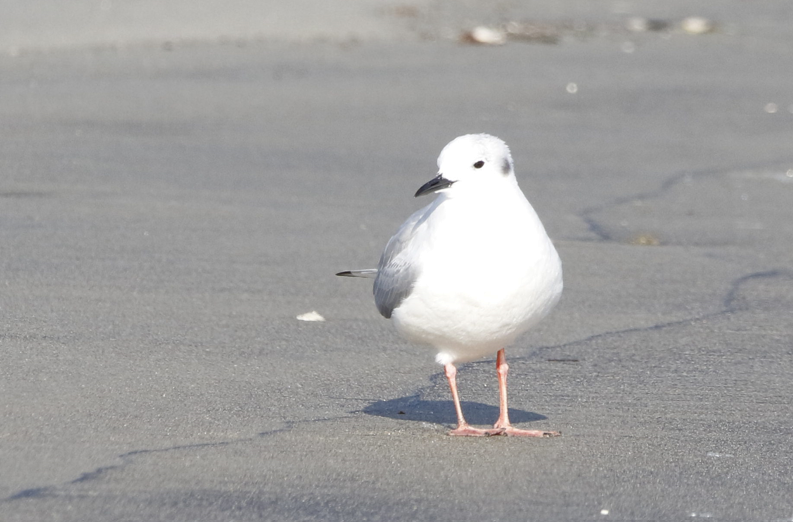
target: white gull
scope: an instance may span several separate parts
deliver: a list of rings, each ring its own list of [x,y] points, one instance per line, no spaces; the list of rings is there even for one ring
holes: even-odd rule
[[[559,300],[563,287],[561,261],[538,216],[518,186],[509,149],[501,139],[485,134],[459,136],[444,147],[438,159],[439,174],[416,191],[416,197],[433,193],[438,194],[433,202],[410,216],[386,245],[377,269],[346,271],[336,275],[375,278],[374,293],[377,308],[384,317],[392,319],[398,332],[411,341],[433,346],[437,351],[436,361],[444,366],[456,409],[458,425],[449,435],[479,436],[496,435],[523,436],[555,436],[557,432],[518,429],[511,426],[508,415],[507,394],[507,366],[504,349],[545,316]],[[495,353],[500,395],[500,415],[493,429],[474,428],[465,421],[457,392],[455,363],[475,360]]]

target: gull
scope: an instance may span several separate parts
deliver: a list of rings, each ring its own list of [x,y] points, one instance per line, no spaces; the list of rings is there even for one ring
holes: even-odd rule
[[[377,308],[384,317],[392,320],[398,332],[410,341],[435,347],[436,361],[443,365],[454,403],[458,425],[448,433],[455,436],[485,436],[498,435],[536,437],[557,436],[558,432],[519,429],[511,426],[508,415],[506,347],[548,314],[560,298],[563,286],[561,261],[539,218],[518,185],[509,148],[501,139],[487,134],[470,134],[456,138],[444,147],[437,161],[438,175],[419,188],[414,197],[436,194],[431,203],[410,216],[387,243],[377,269],[340,271],[339,276],[375,278],[373,291]],[[501,412],[493,429],[481,429],[469,425],[463,416],[456,383],[456,364],[480,359],[495,353]]]

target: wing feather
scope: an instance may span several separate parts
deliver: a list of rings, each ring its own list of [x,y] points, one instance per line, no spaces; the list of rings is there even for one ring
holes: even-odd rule
[[[373,290],[376,305],[380,313],[386,318],[390,318],[394,309],[398,307],[411,293],[419,273],[415,251],[417,245],[415,240],[416,232],[434,207],[434,203],[412,214],[389,241],[381,257]]]

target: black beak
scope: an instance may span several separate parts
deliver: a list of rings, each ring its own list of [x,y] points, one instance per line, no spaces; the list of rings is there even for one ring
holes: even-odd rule
[[[455,182],[444,178],[440,174],[419,188],[414,197],[418,197],[424,195],[436,192],[452,185]]]

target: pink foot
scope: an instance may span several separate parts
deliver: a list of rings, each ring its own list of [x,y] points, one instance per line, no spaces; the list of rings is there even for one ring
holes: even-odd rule
[[[477,437],[488,436],[496,436],[505,434],[505,430],[500,428],[488,429],[480,429],[465,425],[457,428],[448,432],[448,435],[453,436],[473,436]]]
[[[562,435],[560,432],[552,431],[532,430],[528,430],[518,429],[511,426],[508,426],[504,428],[496,428],[497,430],[501,430],[503,433],[503,435],[517,437],[554,437]]]

